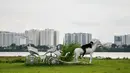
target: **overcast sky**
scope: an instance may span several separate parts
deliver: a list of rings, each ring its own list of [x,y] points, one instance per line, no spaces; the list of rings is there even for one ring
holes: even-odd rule
[[[118,35],[130,33],[130,0],[0,0],[0,31],[4,30],[5,31],[20,32],[24,32],[25,30],[32,29],[40,29],[51,28],[59,31],[60,33],[60,43],[62,43],[64,35],[64,33],[73,32],[81,32],[92,33],[93,38],[95,38],[99,39],[103,42],[113,42],[113,37],[114,35]]]

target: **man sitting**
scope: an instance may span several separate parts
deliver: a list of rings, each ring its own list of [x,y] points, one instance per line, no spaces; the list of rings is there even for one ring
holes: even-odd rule
[[[86,52],[86,48],[92,48],[93,42],[91,42],[89,43],[81,46],[81,48],[82,48],[84,52],[83,51],[82,58],[84,56]]]

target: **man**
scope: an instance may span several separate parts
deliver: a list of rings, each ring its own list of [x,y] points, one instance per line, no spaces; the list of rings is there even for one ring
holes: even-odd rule
[[[86,52],[86,48],[92,48],[93,42],[91,42],[89,43],[81,46],[81,48],[82,48],[84,52],[83,51],[82,58],[84,56]]]

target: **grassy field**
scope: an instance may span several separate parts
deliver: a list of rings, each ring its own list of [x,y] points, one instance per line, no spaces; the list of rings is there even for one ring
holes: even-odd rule
[[[93,60],[93,64],[89,65],[91,64],[87,65],[55,65],[51,66],[45,65],[26,66],[25,64],[21,62],[22,63],[11,63],[13,62],[6,63],[2,63],[1,61],[0,66],[0,73],[130,73],[130,60],[95,60],[97,59]],[[82,59],[85,61],[86,61],[86,59]]]

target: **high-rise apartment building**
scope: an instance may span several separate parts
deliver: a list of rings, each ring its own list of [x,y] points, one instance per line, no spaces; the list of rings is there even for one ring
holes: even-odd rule
[[[24,38],[25,42],[26,41],[26,37],[25,37],[24,33],[18,33],[12,32],[0,31],[0,46],[4,47],[9,46],[13,43],[17,45],[22,45],[27,43],[23,43],[19,41],[21,40],[19,39]]]
[[[38,46],[40,42],[39,41],[40,39],[38,38],[40,38],[39,34],[39,30],[31,29],[32,30],[27,30],[26,29],[25,34],[28,39],[27,40],[27,44],[29,44],[30,43],[36,45],[34,46]]]
[[[65,44],[74,43],[78,43],[82,45],[89,43],[92,39],[92,34],[88,33],[66,33],[64,38],[64,42]]]
[[[47,29],[40,31],[40,45],[44,45],[55,46],[59,44],[59,35],[58,31],[56,31],[53,29]]]
[[[126,34],[128,35],[122,35],[114,36],[114,43],[117,45],[122,45],[127,44],[125,45],[130,45],[130,34]]]
[[[18,33],[12,32],[0,31],[0,46],[3,46],[1,47],[5,46],[9,46],[13,43],[17,45],[30,44],[34,44],[35,46],[42,45],[55,46],[59,44],[59,32],[53,29],[38,30],[32,29],[30,30],[26,30],[25,33]]]

